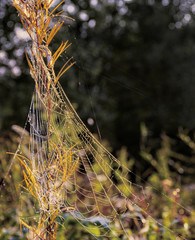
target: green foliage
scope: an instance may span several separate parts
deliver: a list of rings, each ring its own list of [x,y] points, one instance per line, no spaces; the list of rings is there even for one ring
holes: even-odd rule
[[[20,193],[21,189],[20,189],[19,185],[22,180],[22,174],[20,166],[18,163],[12,162],[12,157],[5,152],[11,151],[15,152],[18,144],[18,140],[19,140],[17,135],[10,132],[3,132],[0,137],[0,171],[1,175],[0,196],[0,223],[1,227],[0,234],[0,239],[7,240],[11,238],[16,239],[22,239],[23,234],[20,231],[19,222],[16,215],[20,214],[20,207],[19,209],[20,201]],[[11,172],[8,170],[12,164]]]
[[[195,193],[192,186],[179,179],[178,173],[174,173],[171,169],[174,164],[169,164],[171,157],[177,154],[181,158],[190,158],[190,156],[181,155],[174,151],[171,139],[163,133],[160,148],[155,152],[151,151],[151,148],[147,145],[148,131],[144,123],[142,126],[142,139],[140,147],[140,153],[143,158],[150,163],[149,168],[148,182],[142,183],[145,192],[138,192],[137,185],[132,184],[132,191],[143,198],[143,204],[149,204],[148,208],[146,207],[146,216],[133,206],[129,207],[131,211],[122,215],[123,221],[127,221],[125,227],[133,239],[151,239],[176,240],[178,235],[189,240],[193,239],[195,235],[194,229],[195,223],[194,219],[195,213],[194,211]],[[20,231],[18,217],[21,213],[27,217],[32,216],[33,212],[28,210],[33,208],[35,204],[29,200],[29,195],[27,194],[20,198],[19,189],[13,189],[13,185],[17,185],[22,181],[19,163],[15,161],[11,173],[13,178],[7,178],[1,192],[1,227],[0,239],[25,239],[25,227]],[[89,234],[102,235],[98,227],[101,222],[91,223],[83,221],[81,223],[89,228],[85,228],[69,214],[65,213],[60,215],[57,220],[58,224],[58,232],[57,239],[91,240],[96,238]],[[2,135],[0,139],[2,148],[0,152],[1,153],[1,170],[5,168],[4,174],[7,170],[10,162],[10,156],[5,154],[7,147],[14,149],[17,141],[17,136],[7,133]],[[126,166],[132,169],[137,159],[129,159],[127,149],[123,147],[118,153],[118,158]],[[111,226],[112,230],[112,240],[125,239],[120,233],[120,225],[117,221]],[[194,148],[194,140],[188,136],[186,131],[180,129],[179,136],[185,144]],[[153,219],[160,221],[161,225],[149,218],[147,214],[152,214]],[[123,188],[122,183],[118,182],[119,186]],[[125,170],[121,169],[121,173],[125,174]],[[109,145],[106,141],[103,145]],[[182,162],[178,167],[182,168]],[[6,163],[2,160],[7,158]],[[176,157],[173,161],[177,162]],[[101,237],[96,239],[103,240]],[[118,205],[121,204],[119,199]],[[21,208],[18,206],[22,204]],[[150,168],[153,168],[152,172]]]

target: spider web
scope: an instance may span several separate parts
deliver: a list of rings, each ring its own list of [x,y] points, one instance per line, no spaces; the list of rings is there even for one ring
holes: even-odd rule
[[[53,1],[45,1],[43,5],[47,11],[43,11],[41,1],[28,3],[28,1],[15,1],[15,5],[20,13],[27,31],[30,33],[32,40],[32,47],[30,51],[30,60],[27,58],[31,71],[31,75],[35,82],[35,87],[28,117],[29,140],[20,144],[21,146],[15,155],[19,160],[23,167],[24,179],[25,183],[24,187],[37,201],[39,206],[37,208],[40,214],[37,220],[38,224],[37,231],[29,224],[22,221],[22,224],[31,230],[35,235],[28,238],[39,239],[47,239],[47,231],[51,236],[53,229],[56,231],[56,224],[55,220],[58,215],[62,219],[68,214],[78,221],[83,227],[90,234],[96,239],[111,239],[119,237],[122,239],[131,239],[132,231],[138,234],[148,230],[143,220],[147,218],[160,228],[164,225],[152,217],[152,210],[149,204],[150,200],[146,190],[140,185],[135,184],[130,181],[132,172],[124,165],[108,152],[89,131],[78,116],[67,97],[58,81],[64,72],[71,66],[70,61],[72,59],[68,59],[56,77],[54,67],[55,62],[59,56],[68,46],[67,42],[61,44],[57,51],[52,55],[48,47],[50,42],[63,23],[60,21],[50,27],[48,20],[49,18],[47,5]],[[37,8],[34,20],[31,10]],[[164,227],[171,235],[172,230]],[[44,29],[44,35],[37,33]],[[132,221],[136,227],[133,231]],[[29,18],[31,18],[32,22],[29,26]],[[42,227],[48,222],[47,228]],[[54,239],[49,236],[48,239]],[[21,10],[20,5],[23,6]],[[45,30],[49,27],[48,31]]]
[[[139,213],[141,210],[139,206],[147,206],[145,195],[142,186],[136,185],[129,181],[129,170],[124,166],[106,150],[88,130],[74,110],[59,83],[56,86],[52,85],[50,97],[50,109],[48,107],[48,100],[47,93],[42,89],[42,94],[35,89],[29,113],[28,120],[30,127],[30,143],[29,156],[32,162],[31,168],[36,171],[35,177],[40,184],[39,199],[43,199],[49,190],[50,192],[50,205],[53,204],[53,211],[60,207],[60,212],[69,212],[73,217],[82,222],[89,222],[96,225],[99,220],[102,236],[109,236],[111,229],[110,227],[117,219],[123,227],[121,217],[128,209],[135,208]],[[64,171],[67,178],[62,187],[58,181],[63,178]],[[46,211],[45,206],[49,206],[44,201],[40,200],[41,209]],[[65,161],[59,164],[55,160],[59,161],[59,155],[66,157]],[[48,125],[47,118],[50,111],[50,129],[48,133]],[[121,228],[121,234],[126,232]],[[92,231],[91,224],[88,231]],[[74,167],[74,171],[70,170]]]
[[[77,220],[90,235],[95,239],[111,239],[119,235],[123,239],[130,239],[131,231],[137,233],[146,228],[144,219],[148,219],[160,228],[164,227],[167,231],[171,233],[172,229],[167,229],[161,223],[152,217],[152,208],[150,212],[150,198],[141,185],[134,184],[129,180],[132,172],[105,149],[86,127],[75,111],[59,83],[55,84],[51,84],[49,96],[46,87],[44,83],[40,81],[40,87],[36,87],[33,95],[28,118],[28,123],[30,131],[30,140],[28,150],[20,151],[21,155],[27,155],[30,162],[24,160],[34,177],[36,185],[33,192],[39,203],[41,216],[44,212],[48,212],[46,220],[55,213],[59,216],[63,225],[63,219],[67,214]],[[129,229],[134,225],[134,231]],[[112,229],[117,229],[117,233]],[[33,188],[32,183],[30,188]]]

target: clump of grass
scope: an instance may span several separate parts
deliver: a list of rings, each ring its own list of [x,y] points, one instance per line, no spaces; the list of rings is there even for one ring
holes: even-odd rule
[[[60,56],[70,45],[68,41],[62,42],[58,49],[52,54],[49,46],[54,36],[58,33],[67,17],[62,13],[65,11],[58,11],[59,7],[65,2],[61,0],[58,5],[51,10],[54,0],[12,0],[12,4],[17,10],[23,25],[30,37],[32,42],[32,46],[30,50],[26,55],[30,70],[31,75],[35,82],[35,91],[32,103],[34,112],[29,114],[31,128],[29,142],[29,149],[26,155],[17,153],[15,155],[23,167],[24,182],[26,186],[21,186],[25,189],[36,199],[39,205],[40,215],[37,226],[31,226],[21,219],[20,220],[21,224],[26,227],[31,231],[29,237],[33,239],[55,239],[57,228],[56,217],[62,205],[61,191],[64,184],[73,173],[78,164],[78,158],[76,156],[77,151],[72,152],[73,146],[65,149],[56,145],[51,138],[51,114],[52,104],[51,87],[55,87],[60,78],[74,63],[71,63],[71,58],[63,65],[60,71],[56,74],[54,68],[56,62]],[[40,132],[43,125],[43,118],[45,123],[44,130],[46,136],[43,137]],[[42,112],[42,117],[36,119],[40,111]]]

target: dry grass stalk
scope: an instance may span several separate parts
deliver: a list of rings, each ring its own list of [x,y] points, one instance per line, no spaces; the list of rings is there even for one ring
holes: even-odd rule
[[[46,136],[44,141],[39,137],[37,137],[38,133],[31,133],[29,143],[29,152],[27,157],[22,154],[15,155],[23,167],[24,180],[26,185],[24,188],[37,200],[40,208],[40,216],[38,226],[30,226],[20,218],[21,224],[30,230],[29,238],[36,239],[42,239],[53,240],[56,238],[57,226],[55,220],[61,206],[62,201],[61,196],[62,187],[67,180],[74,172],[78,164],[78,160],[76,156],[72,151],[74,147],[67,149],[57,146],[50,137],[52,128],[51,121],[51,116],[52,102],[51,98],[52,90],[55,86],[61,77],[73,64],[70,59],[65,63],[56,76],[54,68],[56,62],[60,56],[70,45],[68,41],[62,42],[58,49],[53,54],[49,48],[50,43],[61,28],[64,22],[64,18],[63,11],[58,11],[58,9],[65,1],[61,1],[53,10],[50,10],[52,5],[55,0],[12,0],[12,5],[17,9],[22,23],[29,35],[32,41],[32,45],[29,57],[26,52],[27,61],[30,67],[30,72],[35,82],[36,86],[35,94],[36,98],[34,105],[39,105],[41,110],[44,111],[44,116],[46,123]]]

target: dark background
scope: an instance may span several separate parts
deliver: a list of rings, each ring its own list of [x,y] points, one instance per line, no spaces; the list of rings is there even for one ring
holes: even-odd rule
[[[77,63],[61,78],[61,83],[66,93],[77,110],[79,115],[93,133],[98,133],[98,128],[102,139],[108,139],[114,153],[124,145],[128,148],[129,155],[133,156],[140,160],[139,164],[144,168],[146,163],[140,157],[140,124],[145,123],[148,129],[150,141],[152,148],[158,148],[161,140],[161,134],[164,132],[174,140],[174,148],[178,151],[186,154],[187,150],[181,145],[177,136],[179,127],[187,128],[192,137],[195,125],[195,8],[195,2],[184,0],[91,0],[67,0],[63,8],[67,11],[67,15],[75,18],[75,23],[67,19],[65,26],[55,39],[52,46],[54,50],[60,45],[61,41],[69,40],[72,44],[71,48],[59,59],[56,71],[63,65],[67,57],[73,56]],[[10,131],[13,124],[24,126],[26,120],[34,86],[24,54],[24,46],[28,47],[30,45],[23,30],[15,9],[5,0],[0,0],[0,65],[0,132]],[[88,124],[91,117],[94,121],[93,125]]]

